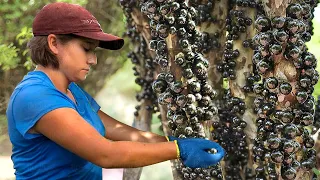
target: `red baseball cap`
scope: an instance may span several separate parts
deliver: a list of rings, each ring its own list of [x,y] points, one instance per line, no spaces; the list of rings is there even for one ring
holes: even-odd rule
[[[99,47],[107,49],[114,50],[120,49],[123,45],[124,41],[122,38],[109,34],[103,32],[100,25],[95,17],[88,11],[84,8],[79,5],[61,2],[53,3],[44,6],[36,16],[33,23],[33,35],[36,36],[46,35],[53,34],[72,34],[92,39],[99,40]]]

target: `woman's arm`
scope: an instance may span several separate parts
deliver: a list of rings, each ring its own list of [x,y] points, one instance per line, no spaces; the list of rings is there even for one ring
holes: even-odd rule
[[[142,131],[127,125],[116,120],[105,113],[99,109],[98,114],[102,121],[105,127],[106,131],[106,138],[115,141],[127,141],[148,142],[167,142],[166,138],[163,136],[158,135],[154,133]]]
[[[177,158],[177,150],[174,142],[150,143],[120,141],[112,142],[103,137],[72,108],[58,108],[46,114],[38,121],[34,127],[35,131],[42,134],[63,147],[83,158],[103,168],[116,168],[139,167],[154,164],[160,162]],[[116,133],[117,128],[123,132],[121,133],[127,132],[127,130],[121,130],[125,127],[115,123],[116,127],[111,129],[113,131],[107,133],[112,137],[113,137],[112,133]],[[148,135],[137,131],[130,137],[136,136],[138,140]],[[153,137],[157,137],[155,135],[149,134]],[[127,138],[131,136],[123,136]],[[118,137],[119,135],[114,136]]]

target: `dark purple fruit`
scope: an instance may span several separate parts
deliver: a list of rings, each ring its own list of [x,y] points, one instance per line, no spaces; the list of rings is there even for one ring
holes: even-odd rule
[[[291,93],[292,89],[292,88],[291,84],[287,82],[284,82],[280,84],[279,89],[280,93],[285,94],[283,95],[287,95]]]

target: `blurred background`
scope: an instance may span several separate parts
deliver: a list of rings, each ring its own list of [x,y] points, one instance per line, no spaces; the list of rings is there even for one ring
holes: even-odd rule
[[[105,32],[117,35],[125,38],[125,46],[119,51],[97,50],[98,63],[85,81],[80,84],[83,87],[93,96],[101,106],[102,110],[111,116],[129,125],[133,123],[135,107],[138,103],[135,97],[136,93],[140,90],[140,86],[135,84],[135,77],[132,70],[133,66],[131,62],[127,57],[128,52],[133,48],[129,39],[125,36],[126,30],[125,17],[120,6],[116,0],[107,1],[103,0],[62,0],[66,2],[79,4],[85,7],[97,18]],[[0,0],[0,180],[10,179],[14,179],[14,172],[12,163],[10,157],[12,147],[7,134],[7,122],[5,112],[8,100],[14,88],[27,72],[33,70],[26,46],[27,41],[32,37],[32,22],[35,15],[45,4],[57,1],[51,0],[36,1],[32,0]],[[141,180],[171,180],[172,176],[170,162],[165,162],[143,168]],[[314,27],[314,34],[311,41],[307,45],[310,51],[320,60],[320,28],[319,7],[317,7],[315,12]],[[152,131],[159,134],[163,134],[160,121],[155,117],[152,121]],[[118,176],[123,172],[120,170],[104,171],[105,176],[109,179],[116,179],[110,177],[111,175]],[[320,85],[319,81],[315,88],[314,95],[316,98],[320,93]],[[320,71],[319,62],[316,70]]]

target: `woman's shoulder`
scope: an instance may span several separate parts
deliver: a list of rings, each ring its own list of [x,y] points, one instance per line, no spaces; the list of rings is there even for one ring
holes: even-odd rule
[[[42,96],[46,94],[48,95],[51,94],[58,94],[60,97],[61,92],[57,90],[51,82],[51,81],[43,72],[37,71],[32,71],[25,75],[21,82],[17,85],[11,95],[10,101],[12,101],[18,98],[19,99],[25,99],[23,100],[32,99]]]
[[[28,73],[27,73],[16,87],[15,90],[19,90],[26,88],[30,86],[45,87],[49,88],[53,88],[53,87],[50,80],[46,75],[46,74],[40,71],[32,71]]]

